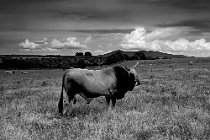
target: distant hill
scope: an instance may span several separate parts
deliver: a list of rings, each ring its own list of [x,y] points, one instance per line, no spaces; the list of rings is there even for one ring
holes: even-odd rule
[[[113,51],[103,55],[100,56],[103,57],[108,57],[117,53],[120,53],[126,55],[130,57],[134,56],[136,53],[140,53],[144,54],[147,59],[163,59],[161,58],[165,59],[178,58],[185,58],[188,56],[181,55],[177,55],[169,54],[161,52],[149,51],[129,51],[115,50],[117,51]]]

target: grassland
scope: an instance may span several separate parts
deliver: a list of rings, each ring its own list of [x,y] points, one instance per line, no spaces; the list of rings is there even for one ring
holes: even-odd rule
[[[80,96],[76,105],[67,107],[67,114],[61,117],[57,112],[57,105],[61,88],[61,78],[64,71],[60,70],[28,70],[28,74],[22,74],[18,72],[14,75],[7,75],[4,71],[0,71],[0,139],[61,139],[94,140],[98,140],[102,139],[107,140],[131,140],[135,139],[140,140],[148,140],[176,139],[180,140],[189,139],[201,140],[210,139],[210,61],[198,59],[191,66],[188,59],[174,59],[170,60],[141,61],[137,69],[141,81],[141,85],[135,88],[132,92],[128,92],[123,100],[118,100],[115,109],[111,110],[106,110],[106,105],[104,97],[94,99],[88,106]],[[127,62],[127,66],[132,66],[136,62]]]

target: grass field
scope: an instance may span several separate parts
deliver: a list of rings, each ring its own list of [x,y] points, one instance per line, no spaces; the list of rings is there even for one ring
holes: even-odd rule
[[[190,139],[201,140],[210,139],[210,60],[196,59],[193,65],[189,65],[189,59],[174,59],[170,60],[140,61],[140,65],[136,68],[141,81],[141,85],[137,87],[131,92],[126,93],[125,98],[117,101],[115,109],[111,110],[106,109],[105,97],[95,98],[88,106],[80,96],[76,105],[68,106],[67,113],[64,117],[58,114],[57,105],[61,89],[61,81],[64,70],[27,70],[28,74],[22,74],[19,72],[13,75],[6,74],[4,70],[0,71],[0,139],[18,139],[22,140],[35,139],[76,139],[81,140],[85,139],[94,140],[98,140],[102,139],[107,140],[131,140],[135,139],[140,140],[148,140],[176,139],[181,140]],[[127,66],[132,66],[136,62],[127,62]]]

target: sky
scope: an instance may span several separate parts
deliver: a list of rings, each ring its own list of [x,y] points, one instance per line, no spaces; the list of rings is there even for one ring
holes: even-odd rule
[[[10,54],[33,55],[75,55],[76,52],[84,52],[89,51],[94,55],[104,54],[114,50],[135,51],[141,50],[152,51],[158,51],[173,54],[202,57],[210,57],[210,0],[0,0],[0,55]]]

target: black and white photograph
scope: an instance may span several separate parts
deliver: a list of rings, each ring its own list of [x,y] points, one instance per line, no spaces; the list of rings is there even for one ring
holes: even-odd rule
[[[210,140],[210,0],[204,0],[0,0],[0,139],[7,140],[117,140]]]

